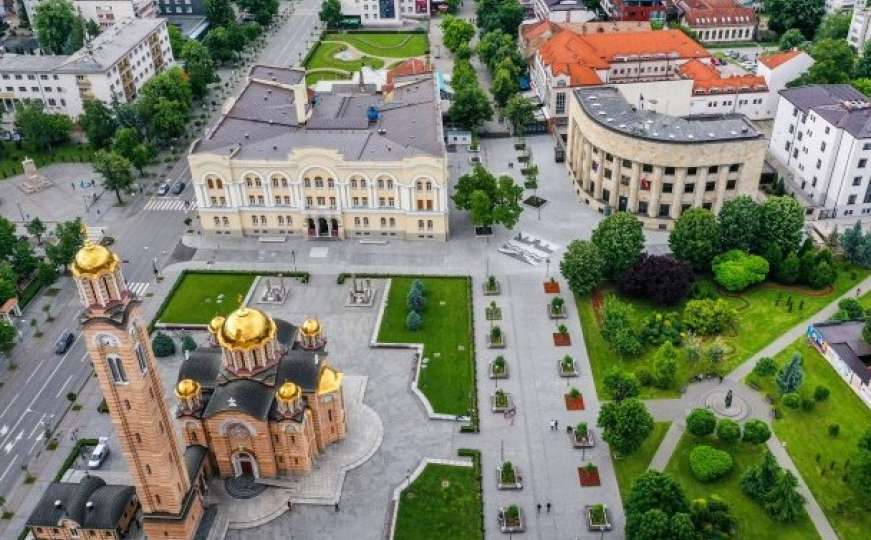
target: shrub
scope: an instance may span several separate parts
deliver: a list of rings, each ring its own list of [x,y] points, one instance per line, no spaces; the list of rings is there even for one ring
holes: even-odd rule
[[[680,345],[682,338],[682,330],[683,326],[678,316],[673,313],[668,313],[656,312],[646,317],[643,322],[640,334],[641,339],[646,343],[652,345],[657,346],[661,345],[667,341],[675,345]]]
[[[602,310],[602,326],[601,331],[603,337],[620,356],[635,356],[641,353],[642,347],[640,340],[633,329],[631,320],[632,308],[626,303],[621,301],[614,295],[609,295],[604,302]]]
[[[684,326],[701,335],[712,335],[720,333],[734,325],[737,320],[737,312],[723,299],[715,300],[690,300],[685,307],[683,317]]]
[[[791,392],[783,395],[782,400],[783,404],[788,407],[794,409],[798,408],[801,404],[801,396],[797,393]]]
[[[707,445],[698,445],[690,453],[689,461],[691,470],[694,477],[701,482],[710,482],[721,478],[727,474],[732,470],[734,464],[731,455],[727,452],[712,447]]]
[[[635,370],[635,374],[638,381],[641,386],[650,386],[653,381],[653,377],[651,373],[648,369],[644,368],[639,368]]]
[[[855,298],[846,298],[839,301],[838,305],[840,312],[843,312],[843,319],[854,320],[860,320],[864,318],[864,309],[859,301]]]
[[[813,397],[817,401],[823,401],[827,400],[830,394],[829,388],[825,386],[820,385],[815,388]]]
[[[712,268],[715,280],[726,289],[733,292],[741,291],[750,286],[764,281],[769,271],[769,264],[763,257],[752,255],[744,251],[735,249],[722,254],[714,258],[712,262]]]
[[[407,294],[406,303],[408,311],[414,311],[419,313],[423,312],[425,305],[425,300],[420,290],[414,288],[410,288]]]
[[[801,398],[801,406],[804,411],[809,412],[813,410],[816,404],[815,400],[811,398]]]
[[[746,442],[756,444],[763,444],[770,438],[771,434],[770,428],[763,420],[753,419],[746,422],[744,426],[743,439]]]
[[[75,402],[77,398],[77,394],[74,392],[68,392],[66,395],[67,400],[71,402]]]
[[[674,305],[680,303],[689,292],[694,280],[694,274],[689,263],[679,260],[667,255],[655,255],[643,254],[639,260],[623,274],[618,284],[620,292],[629,296],[648,299],[657,305]]]
[[[804,379],[803,362],[800,352],[795,352],[790,361],[780,368],[776,376],[776,383],[781,392],[785,394],[797,391],[799,387],[803,384]]]
[[[759,376],[770,376],[774,374],[777,370],[777,366],[775,362],[772,358],[768,357],[761,357],[757,362],[753,369],[753,373]]]
[[[705,280],[701,280],[694,283],[690,293],[690,298],[700,300],[709,299],[713,300],[719,297],[716,287],[712,282]]]
[[[728,443],[732,443],[738,440],[741,435],[741,429],[738,423],[729,419],[724,419],[719,421],[716,430],[717,437],[721,440]]]
[[[604,386],[613,401],[621,401],[624,399],[638,396],[639,392],[639,382],[634,374],[613,368],[605,376],[603,380]]]
[[[406,328],[411,331],[417,331],[421,329],[423,324],[423,320],[421,316],[418,312],[414,311],[410,311],[406,318]]]
[[[193,351],[197,349],[197,345],[194,339],[190,335],[186,334],[182,337],[182,351]]]
[[[840,430],[840,426],[836,423],[828,424],[827,431],[830,437],[837,437],[839,434]]]
[[[152,348],[153,352],[156,357],[166,357],[175,354],[175,344],[171,337],[159,331],[152,340]]]
[[[677,371],[677,354],[672,343],[667,341],[657,351],[653,369],[654,382],[657,387],[664,389],[671,388],[674,384]]]
[[[707,409],[697,408],[690,412],[686,419],[687,428],[690,433],[699,437],[705,436],[713,433],[716,427],[717,420],[713,412]]]

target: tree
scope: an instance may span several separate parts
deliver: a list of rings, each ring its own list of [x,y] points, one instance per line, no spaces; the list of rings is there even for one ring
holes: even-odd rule
[[[740,485],[743,493],[752,499],[758,502],[763,502],[775,483],[782,470],[769,450],[766,449],[762,461],[749,467],[740,478]]]
[[[95,171],[103,176],[103,187],[110,190],[114,191],[119,205],[124,204],[121,195],[121,191],[130,189],[132,185],[133,181],[130,162],[124,157],[113,151],[108,152],[104,150],[100,150],[94,154],[93,165]]]
[[[782,34],[779,41],[779,50],[784,51],[788,51],[799,47],[805,43],[806,39],[800,30],[796,28],[791,28]]]
[[[767,277],[769,270],[769,262],[762,257],[750,254],[741,250],[735,249],[714,257],[712,264],[712,269],[714,273],[715,281],[729,291],[734,292],[741,291],[752,285],[763,282]]]
[[[14,327],[5,320],[0,319],[0,353],[8,354],[16,344],[17,333]]]
[[[484,34],[479,41],[476,51],[481,60],[492,72],[501,61],[506,58],[511,58],[516,59],[517,47],[512,33],[507,33],[500,30],[495,30]]]
[[[770,376],[777,372],[777,365],[773,359],[769,357],[761,357],[756,363],[753,369],[753,373],[761,377]]]
[[[155,107],[161,98],[180,104],[186,114],[192,104],[192,92],[188,78],[180,68],[174,67],[151,78],[139,91],[138,105],[141,114],[146,121],[153,116]]]
[[[491,91],[495,101],[500,108],[505,106],[510,98],[518,93],[519,88],[516,79],[508,69],[502,68],[498,68],[495,73],[491,86]]]
[[[60,223],[55,226],[55,243],[46,247],[46,255],[55,267],[66,267],[73,259],[75,255],[84,243],[85,238],[85,234],[82,228],[82,223],[80,217],[74,220]]]
[[[27,223],[26,228],[27,232],[32,236],[36,238],[38,245],[42,245],[42,236],[46,231],[46,227],[42,221],[38,217],[34,217],[31,221]]]
[[[27,10],[25,7],[24,0],[16,0],[15,12],[18,16],[19,20],[19,27],[26,29],[31,29],[31,24]]]
[[[11,263],[15,272],[18,276],[25,277],[30,275],[36,268],[38,260],[34,255],[34,251],[30,244],[25,237],[21,237],[17,241],[13,250]]]
[[[121,128],[117,132],[112,144],[112,148],[114,152],[124,157],[139,171],[141,176],[144,172],[144,167],[148,165],[154,157],[155,151],[152,146],[144,142],[140,142],[142,138],[135,128]]]
[[[669,245],[676,258],[689,262],[698,271],[708,270],[711,260],[718,253],[720,241],[719,227],[716,218],[709,210],[700,208],[693,208],[682,213],[669,236]]]
[[[602,280],[604,265],[603,259],[596,246],[592,242],[584,240],[573,240],[568,246],[560,263],[560,269],[562,274],[574,294],[583,295],[589,294]]]
[[[867,97],[871,96],[871,78],[865,77],[853,79],[850,83],[853,87],[859,91]],[[871,62],[871,58],[867,61]],[[871,66],[868,67],[871,68]]]
[[[768,28],[781,35],[789,29],[795,28],[801,31],[805,38],[809,40],[813,38],[817,28],[825,13],[824,0],[764,0],[765,12],[769,15]]]
[[[205,96],[208,90],[208,85],[216,80],[214,63],[207,48],[199,42],[195,40],[190,40],[184,46],[181,57],[184,62],[184,69],[188,76],[192,95],[196,98],[201,98]]]
[[[339,28],[343,19],[341,3],[339,0],[325,0],[322,5],[319,15],[319,19],[326,24],[328,28]]]
[[[443,33],[443,43],[450,51],[455,53],[462,45],[466,45],[471,41],[475,34],[475,29],[473,25],[463,19],[450,15],[443,17],[440,27]]]
[[[156,357],[166,357],[175,354],[175,343],[171,337],[162,332],[158,332],[152,340],[152,348],[153,352]]]
[[[38,282],[45,286],[54,282],[57,278],[57,267],[44,260],[38,262],[36,270],[36,278]]]
[[[863,47],[861,55],[857,61],[855,66],[853,75],[857,78],[867,78],[871,77],[871,42],[866,42]],[[855,87],[855,80],[854,85]]]
[[[737,442],[741,435],[741,429],[738,423],[730,419],[723,419],[718,422],[716,430],[717,437],[724,442],[729,443]]]
[[[871,495],[871,450],[860,445],[857,454],[851,458],[851,464],[849,468],[848,483],[857,493],[861,497],[865,499]]]
[[[845,298],[838,302],[839,312],[842,312],[844,316],[843,318],[849,320],[859,320],[864,319],[865,311],[861,303],[855,298]]]
[[[795,352],[789,361],[778,370],[775,380],[778,387],[782,394],[796,392],[804,382],[803,360],[802,356],[799,352]]]
[[[67,116],[56,114],[49,114],[44,112],[43,105],[37,102],[25,102],[16,106],[15,126],[25,141],[37,148],[50,150],[53,146],[64,143],[68,140],[73,126],[72,121]]]
[[[17,281],[15,279],[11,279],[10,280],[8,276],[0,276],[0,304],[11,298],[15,297],[17,293],[15,282]],[[4,265],[8,265],[8,263],[3,263]]]
[[[605,277],[617,280],[622,274],[639,260],[644,244],[644,236],[641,223],[634,215],[624,212],[618,212],[602,220],[592,234],[592,242],[596,245],[603,257]]]
[[[658,348],[654,361],[653,372],[654,382],[657,387],[663,389],[671,388],[674,384],[677,371],[677,353],[671,341],[666,341]]]
[[[771,432],[769,427],[763,420],[753,419],[745,422],[742,439],[746,442],[754,444],[763,444],[770,438]]]
[[[857,55],[845,40],[823,39],[814,43],[810,51],[810,55],[815,61],[814,65],[809,68],[808,72],[800,77],[795,84],[825,84],[848,83],[853,73],[853,68]]]
[[[775,277],[779,282],[787,284],[793,284],[799,281],[800,275],[800,261],[796,252],[790,252],[778,265],[775,273]]]
[[[598,426],[603,429],[602,436],[612,449],[622,455],[627,455],[636,451],[653,430],[653,419],[642,402],[635,398],[629,398],[618,402],[608,402],[603,405],[598,416]]]
[[[69,37],[74,34],[75,27],[82,25],[72,4],[66,0],[45,0],[36,4],[34,27],[40,43],[40,48],[49,54],[68,54],[74,51],[66,50]]]
[[[203,7],[206,17],[211,26],[217,27],[231,23],[235,21],[235,12],[231,4],[230,0],[204,0]]]
[[[536,105],[529,99],[519,94],[514,94],[508,100],[502,112],[511,125],[516,135],[522,136],[526,127],[535,120],[535,115]]]
[[[740,249],[746,251],[752,251],[756,244],[759,232],[761,213],[760,205],[747,195],[741,195],[724,203],[719,213],[718,218],[720,238],[720,251],[727,251],[733,249]]]
[[[707,409],[701,408],[694,408],[686,418],[686,422],[687,430],[692,434],[698,437],[703,437],[709,435],[714,432],[717,424],[717,419],[713,412]]]
[[[695,530],[700,534],[702,539],[709,540],[717,540],[730,537],[735,530],[735,519],[731,516],[728,504],[716,495],[712,495],[707,499],[695,499],[690,504],[690,517]]]
[[[493,114],[492,108],[485,92],[476,84],[474,86],[454,88],[455,93],[453,102],[450,109],[450,116],[452,121],[470,131],[476,132],[484,122],[490,120]]]
[[[792,472],[788,470],[783,470],[777,477],[773,485],[766,495],[765,499],[764,506],[769,515],[776,521],[784,523],[793,522],[804,514],[804,499],[797,491],[798,481]]]
[[[614,368],[608,372],[603,380],[604,386],[613,401],[619,402],[629,398],[637,397],[640,392],[638,381],[634,374]]]
[[[715,300],[709,299],[691,300],[685,304],[683,319],[684,324],[691,330],[700,335],[713,335],[718,334],[733,326],[737,320],[737,313],[722,297]]]
[[[871,344],[871,317],[866,319],[866,320],[863,326],[862,333],[862,337],[867,343]]]
[[[657,471],[649,470],[640,475],[633,483],[625,502],[626,526],[626,536],[628,540],[636,539],[641,532],[644,514],[652,510],[659,510],[669,516],[679,515],[688,511],[689,507],[686,497],[679,483],[666,474]]]
[[[423,324],[422,318],[418,312],[414,311],[410,311],[406,318],[406,329],[413,331],[417,331],[421,329]]]
[[[172,139],[182,136],[185,132],[187,116],[187,110],[182,103],[161,97],[154,106],[149,123],[149,131],[152,137],[160,144],[164,146],[168,145]]]
[[[84,102],[83,109],[83,113],[79,119],[79,124],[83,129],[91,145],[97,148],[107,148],[118,127],[117,122],[111,110],[100,99],[92,99]]]
[[[766,246],[775,246],[781,250],[781,254],[786,254],[797,250],[801,241],[804,224],[804,211],[798,202],[790,196],[769,197],[761,207],[759,235],[762,250],[760,254],[765,255],[764,251]],[[766,257],[773,266],[777,266],[772,260]]]
[[[851,11],[836,11],[826,15],[817,29],[815,36],[815,40],[825,39],[846,40],[849,31],[852,15]]]
[[[408,311],[412,311],[422,313],[424,309],[425,305],[425,299],[418,289],[410,288],[407,295],[406,302],[407,307]]]
[[[711,482],[721,478],[731,471],[734,466],[734,463],[731,456],[728,452],[714,448],[708,445],[698,445],[693,448],[690,453],[689,462],[691,471],[694,477],[701,482]]]
[[[169,38],[171,50],[174,58],[180,58],[184,44],[189,40],[176,25],[170,24],[167,27],[167,31]]]
[[[871,266],[871,234],[866,235],[863,231],[860,221],[857,221],[854,225],[846,230],[842,235],[840,239],[840,243],[846,257],[850,262],[864,266]]]
[[[644,252],[639,260],[622,275],[618,283],[618,289],[624,295],[647,299],[658,305],[672,305],[682,302],[691,289],[695,276],[689,263],[677,260],[669,255],[650,255]]]
[[[632,309],[630,305],[621,301],[614,295],[609,295],[604,301],[602,309],[601,333],[604,340],[619,354],[626,357],[638,356],[642,349],[642,344],[634,329],[632,321]]]
[[[461,176],[456,186],[453,200],[457,208],[469,211],[473,221],[476,225],[485,226],[492,224],[501,224],[510,230],[516,224],[522,211],[519,201],[523,189],[515,185],[511,177],[503,175],[498,179],[478,164],[471,173]]]

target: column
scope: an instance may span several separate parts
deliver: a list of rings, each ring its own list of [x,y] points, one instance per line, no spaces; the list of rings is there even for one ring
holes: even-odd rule
[[[728,165],[720,166],[717,178],[716,191],[715,189],[716,197],[711,210],[716,214],[720,211],[724,201],[728,174]]]
[[[272,182],[271,178],[264,179],[265,193],[265,206],[270,207],[275,207],[274,200],[274,194],[272,188]]]
[[[707,181],[707,167],[698,167],[696,176],[695,177],[695,186],[693,206],[697,208],[701,208],[703,204],[705,189],[705,185]]]
[[[648,217],[653,218],[657,217],[659,208],[662,186],[663,167],[656,165],[654,169],[653,177],[651,181],[650,192],[650,197],[648,207]]]
[[[617,211],[619,196],[620,187],[619,174],[619,166],[612,170],[611,184],[608,203],[613,212]],[[603,175],[603,181],[605,180]]]
[[[670,216],[672,219],[676,219],[680,216],[682,207],[682,199],[686,177],[686,167],[681,167],[677,169],[673,189],[672,204],[670,208]]]
[[[631,169],[629,190],[627,210],[632,213],[636,213],[638,206],[638,194],[640,186],[641,166],[639,162],[634,161]]]

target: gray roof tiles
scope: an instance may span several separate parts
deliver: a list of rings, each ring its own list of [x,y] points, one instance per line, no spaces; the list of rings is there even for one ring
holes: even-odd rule
[[[49,484],[27,521],[27,526],[48,527],[57,527],[61,520],[67,518],[73,520],[83,528],[90,529],[115,529],[126,507],[135,495],[134,487],[119,485],[107,485],[103,479],[97,476],[90,475],[83,477],[79,483],[57,482]],[[93,503],[90,509],[86,505],[89,501]],[[55,501],[60,501],[60,506],[55,506]]]
[[[250,71],[250,78],[276,82],[283,84],[292,85],[299,83],[305,78],[305,71],[300,69],[276,67],[261,65],[254,65]]]
[[[862,360],[871,356],[871,350],[861,337],[864,321],[830,321],[814,324],[815,328],[838,355],[865,384],[871,381],[871,367]]]
[[[851,86],[844,84],[832,84],[830,85],[811,85],[785,89],[780,92],[783,97],[804,113],[812,111],[833,125],[846,131],[856,138],[871,138],[871,104],[863,94]]]

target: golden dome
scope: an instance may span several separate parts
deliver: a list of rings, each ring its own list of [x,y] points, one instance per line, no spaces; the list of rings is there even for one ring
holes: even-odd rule
[[[314,336],[319,333],[321,328],[318,319],[306,319],[300,328],[302,334],[308,337]]]
[[[317,395],[335,392],[341,388],[343,378],[343,374],[325,363],[320,369],[318,380]]]
[[[177,398],[189,398],[193,396],[198,392],[199,388],[199,384],[195,381],[191,379],[187,378],[180,381],[177,385],[175,391]]]
[[[234,350],[254,348],[260,346],[268,340],[276,338],[276,325],[270,317],[258,309],[242,306],[221,321],[220,330],[217,334],[218,341],[221,346]],[[215,318],[210,325],[217,324],[219,318]]]
[[[217,334],[220,330],[224,323],[226,319],[222,316],[215,316],[210,322],[208,326],[209,331],[213,334]]]
[[[118,257],[108,249],[103,246],[89,242],[86,242],[75,255],[73,264],[71,266],[74,276],[91,275],[114,270],[118,262]]]
[[[289,381],[282,384],[279,388],[277,392],[278,397],[283,400],[288,401],[292,400],[299,395],[300,391],[299,387],[292,382]]]

